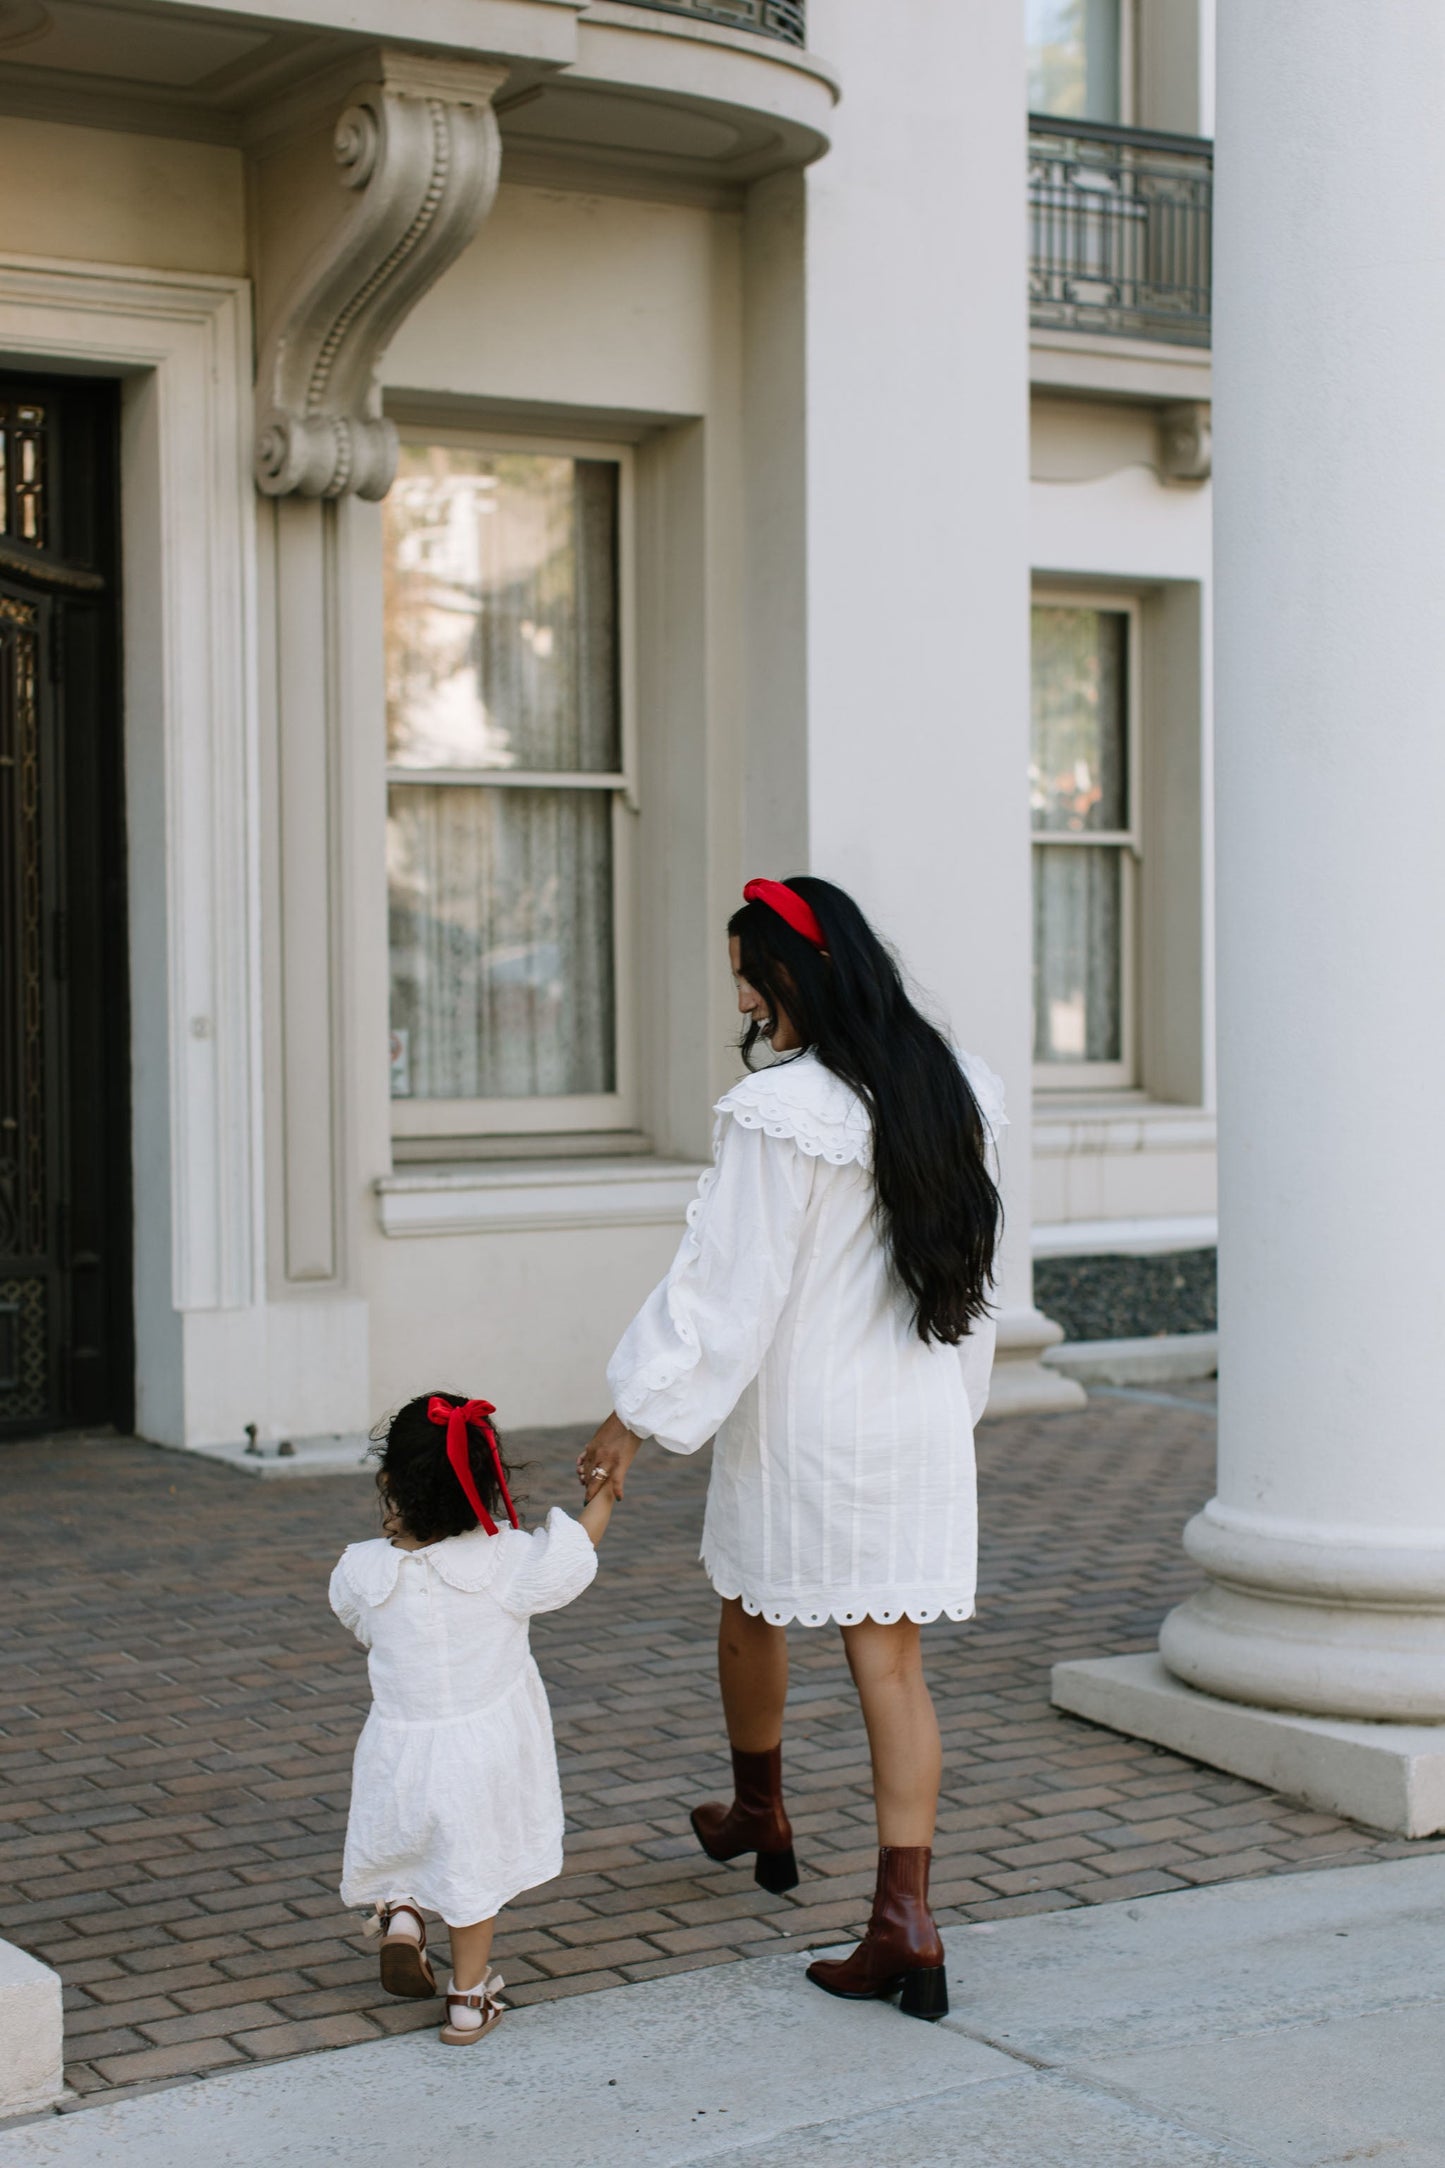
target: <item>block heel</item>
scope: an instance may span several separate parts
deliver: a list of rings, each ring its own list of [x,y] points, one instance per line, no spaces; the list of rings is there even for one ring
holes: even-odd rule
[[[756,1858],[755,1881],[763,1889],[774,1894],[783,1894],[795,1888],[800,1880],[794,1849],[790,1844],[786,1849],[774,1851],[759,1851]]]
[[[939,1965],[908,1972],[902,1982],[900,2008],[903,2014],[930,2022],[936,2021],[948,2014],[949,2006],[945,1966]]]

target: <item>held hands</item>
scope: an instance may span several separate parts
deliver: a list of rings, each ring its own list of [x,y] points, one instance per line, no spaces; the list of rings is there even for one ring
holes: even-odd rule
[[[578,1457],[577,1474],[589,1501],[609,1482],[615,1498],[623,1498],[626,1473],[642,1443],[614,1413],[608,1416]]]

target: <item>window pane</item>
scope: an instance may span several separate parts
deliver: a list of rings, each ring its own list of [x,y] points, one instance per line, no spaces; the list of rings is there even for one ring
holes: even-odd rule
[[[388,758],[393,766],[616,772],[621,760],[617,628],[617,464],[528,453],[503,454],[437,444],[403,443],[397,480],[385,501]]]
[[[1032,611],[1032,751],[1030,777],[1033,829],[1080,833],[1123,830],[1129,827],[1127,737],[1127,616],[1121,612],[1038,605]]]
[[[1112,1062],[1122,1060],[1121,921],[1122,852],[1118,847],[1043,846],[1034,848],[1034,1059],[1040,1063]]]
[[[553,789],[392,785],[388,832],[394,1097],[473,1098],[606,1093],[615,1090],[611,817],[610,793]]]
[[[1120,82],[1120,0],[1026,0],[1029,110],[1041,113],[1116,124],[1121,120]]]

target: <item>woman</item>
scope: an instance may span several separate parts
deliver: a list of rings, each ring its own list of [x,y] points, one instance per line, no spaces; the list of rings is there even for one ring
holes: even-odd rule
[[[700,1805],[691,1818],[703,1850],[719,1861],[753,1851],[760,1885],[786,1891],[798,1878],[781,1786],[781,1735],[788,1670],[785,1624],[839,1623],[868,1733],[881,1852],[869,1932],[847,1959],[811,1965],[809,1980],[842,1997],[901,1996],[906,2013],[932,2020],[948,2010],[942,1946],[927,1898],[941,1762],[940,1737],[922,1666],[919,1624],[975,1609],[976,1515],[972,1431],[986,1400],[995,1333],[987,1305],[1002,1210],[994,1175],[1003,1090],[985,1065],[956,1053],[910,1001],[897,966],[850,897],[821,878],[750,882],[728,930],[748,1064],[760,1039],[781,1059],[747,1077],[718,1101],[715,1154],[670,1273],[629,1326],[607,1370],[615,1408],[577,1462],[584,1485],[608,1474],[618,1491],[643,1440],[688,1453],[716,1434],[702,1545],[703,1563],[722,1600],[718,1667],[736,1784],[732,1805]]]

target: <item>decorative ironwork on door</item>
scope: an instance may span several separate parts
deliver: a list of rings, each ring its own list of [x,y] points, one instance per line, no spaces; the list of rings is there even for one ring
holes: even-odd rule
[[[41,606],[0,592],[0,836],[3,840],[3,883],[0,887],[0,995],[7,1024],[0,1047],[0,1259],[0,1420],[18,1421],[48,1413],[48,1293],[43,1266],[47,1220],[39,714],[37,694]],[[35,498],[27,500],[34,518]]]
[[[44,464],[45,407],[33,401],[0,399],[0,534],[43,549],[46,543],[46,510]]]
[[[115,388],[83,380],[46,387],[0,381],[0,1434],[129,1415],[128,1164],[125,1109],[123,848],[114,641]]]

